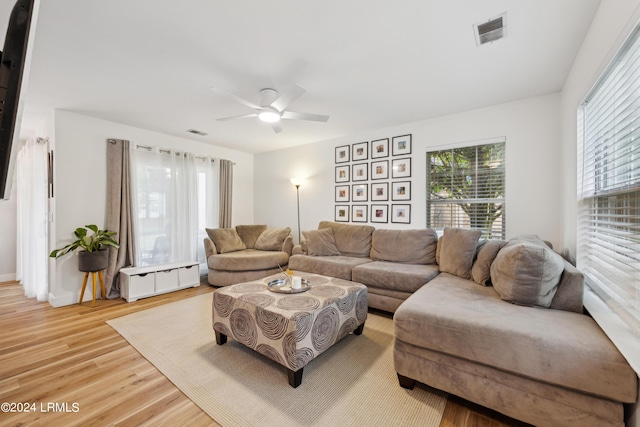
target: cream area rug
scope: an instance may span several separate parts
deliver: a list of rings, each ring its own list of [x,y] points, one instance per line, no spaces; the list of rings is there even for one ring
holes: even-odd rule
[[[418,384],[413,391],[400,388],[393,366],[393,325],[391,318],[369,313],[362,335],[349,335],[305,366],[301,385],[294,389],[288,383],[285,368],[230,338],[225,345],[217,345],[212,327],[212,294],[205,294],[121,317],[107,322],[193,401],[222,426],[434,426],[439,426],[446,403],[446,394]]]

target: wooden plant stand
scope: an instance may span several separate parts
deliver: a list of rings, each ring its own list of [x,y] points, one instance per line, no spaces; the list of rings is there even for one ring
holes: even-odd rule
[[[89,274],[93,275],[92,276],[92,307],[96,307],[96,274],[98,274],[100,282],[102,299],[106,299],[106,293],[104,284],[103,271],[101,270],[99,271],[89,272],[85,272],[82,288],[78,304],[82,304],[85,291],[88,280]]]

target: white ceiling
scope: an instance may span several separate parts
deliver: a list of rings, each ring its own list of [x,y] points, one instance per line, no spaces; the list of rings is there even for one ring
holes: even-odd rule
[[[41,0],[25,114],[25,118],[47,109],[62,109],[138,127],[254,153],[331,139],[363,130],[396,125],[561,90],[569,70],[599,4],[599,0],[329,0],[314,1],[292,0]],[[214,86],[259,104],[259,90],[268,87],[284,92],[295,82],[309,91],[290,106],[292,110],[331,115],[328,123],[283,121],[284,132],[276,135],[268,125],[254,118],[220,123],[215,118],[251,113],[249,109],[207,90]],[[507,37],[490,45],[476,47],[472,25],[506,12]],[[192,128],[209,133],[206,137],[194,136],[184,131]]]

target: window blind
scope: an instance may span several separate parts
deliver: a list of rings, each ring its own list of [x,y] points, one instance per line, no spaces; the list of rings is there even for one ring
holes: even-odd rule
[[[626,319],[637,326],[640,319],[640,87],[640,36],[637,28],[618,53],[603,75],[578,110],[578,220],[577,265],[584,274],[587,284],[612,306]]]
[[[505,201],[504,197],[505,179],[505,141],[427,152],[427,188],[429,193],[427,199],[427,226],[438,230],[447,227],[462,227],[482,230],[484,239],[505,239]]]

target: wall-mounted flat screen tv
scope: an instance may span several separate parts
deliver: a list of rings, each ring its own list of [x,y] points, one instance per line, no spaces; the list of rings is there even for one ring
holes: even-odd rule
[[[21,94],[24,96],[30,59],[29,39],[35,0],[18,0],[15,5],[10,15],[3,49],[1,53],[0,72],[0,200],[9,199],[13,175],[14,163],[19,146],[19,138],[22,110]]]

